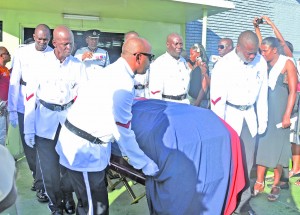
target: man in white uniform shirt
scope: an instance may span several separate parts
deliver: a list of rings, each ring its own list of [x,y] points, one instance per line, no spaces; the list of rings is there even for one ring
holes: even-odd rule
[[[19,123],[19,128],[21,140],[29,168],[32,172],[34,182],[31,189],[33,190],[37,190],[37,197],[38,201],[43,202],[48,202],[48,197],[44,193],[44,189],[40,172],[40,168],[36,164],[36,149],[30,147],[25,143],[24,136],[24,102],[25,88],[27,83],[30,79],[35,80],[38,74],[38,73],[42,73],[44,69],[44,65],[41,65],[41,59],[46,53],[54,50],[48,45],[50,40],[51,36],[50,30],[48,26],[44,24],[39,24],[35,29],[33,36],[34,40],[34,43],[25,46],[18,49],[14,57],[12,67],[13,67],[10,80],[9,92],[8,101],[8,107],[10,123],[15,128]]]
[[[187,99],[187,95],[189,88],[190,74],[190,70],[185,59],[181,55],[183,47],[182,37],[175,33],[171,33],[167,38],[166,47],[167,45],[167,52],[159,57],[152,63],[150,68],[149,83],[149,97],[155,99],[159,99],[176,102],[185,103],[189,104],[189,100]]]
[[[98,47],[100,31],[95,29],[91,30],[89,30],[85,32],[86,42],[88,46],[87,47],[83,47],[77,50],[74,56],[85,64],[87,73],[89,79],[92,79],[92,77],[95,73],[99,72],[99,70],[105,67],[110,64],[109,56],[107,51]]]
[[[237,133],[240,137],[242,147],[243,161],[245,173],[246,186],[241,194],[241,198],[238,203],[235,213],[239,214],[245,212],[251,215],[256,213],[250,208],[249,201],[251,197],[250,184],[250,172],[253,165],[255,146],[256,135],[264,133],[266,129],[268,116],[267,97],[268,88],[267,71],[267,66],[266,62],[258,52],[259,45],[257,36],[251,31],[244,31],[239,35],[237,47],[218,61],[213,70],[211,81],[210,97],[211,99],[211,108],[216,114],[227,122]],[[256,105],[256,113],[254,105]]]
[[[43,180],[46,192],[49,198],[49,207],[53,214],[57,215],[62,214],[62,207],[61,202],[64,197],[65,209],[67,213],[74,213],[74,209],[69,204],[72,199],[69,192],[68,187],[60,187],[66,185],[67,181],[61,181],[60,175],[65,173],[60,171],[59,158],[55,150],[58,136],[61,126],[65,121],[68,109],[73,103],[76,98],[78,85],[87,80],[84,65],[77,59],[70,55],[73,49],[74,39],[73,34],[70,29],[64,26],[58,26],[53,33],[53,39],[54,51],[47,53],[42,61],[44,72],[33,82],[27,82],[26,92],[24,122],[24,131],[26,144],[32,147],[36,143],[37,159],[40,163]],[[62,176],[62,180],[66,179]]]
[[[139,148],[130,124],[132,116],[131,112],[134,95],[134,74],[144,74],[149,67],[151,59],[155,56],[151,54],[151,46],[145,39],[139,38],[133,38],[126,41],[123,46],[121,57],[114,63],[110,65],[83,86],[79,88],[77,100],[68,113],[67,119],[61,131],[56,149],[60,157],[60,163],[67,168],[80,204],[77,205],[77,214],[108,214],[108,197],[104,179],[105,175],[105,169],[109,163],[111,151],[111,145],[118,144],[123,155],[127,156],[131,165],[137,169],[142,169],[145,175],[152,176],[156,174],[158,170],[157,165]]]

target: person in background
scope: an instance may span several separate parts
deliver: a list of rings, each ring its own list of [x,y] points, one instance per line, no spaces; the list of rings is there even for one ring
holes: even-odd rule
[[[148,87],[149,83],[149,70],[147,70],[145,74],[136,74],[134,78],[134,79],[135,97],[139,97],[148,98],[149,96],[149,91]],[[140,35],[136,32],[134,31],[130,31],[124,34],[124,42],[125,42],[129,39],[134,38],[138,38],[139,36]]]
[[[259,44],[261,44],[262,40],[262,34],[261,36],[260,26],[261,24],[265,24],[270,25],[277,39],[278,39],[281,46],[283,50],[284,55],[288,56],[289,57],[293,57],[292,49],[291,51],[287,44],[279,30],[276,26],[271,20],[268,16],[262,16],[260,17],[255,17],[253,21],[254,28],[257,35],[259,39]],[[280,51],[280,46],[279,49]]]
[[[91,79],[94,74],[98,72],[105,67],[110,64],[109,56],[107,51],[98,47],[100,33],[101,33],[99,30],[93,29],[85,32],[85,38],[87,45],[87,47],[83,47],[79,49],[76,51],[74,56],[85,64],[86,68],[86,71],[89,79]]]
[[[5,144],[7,133],[7,127],[8,129],[7,122],[7,108],[8,92],[9,86],[10,72],[6,65],[9,61],[10,63],[11,58],[10,54],[6,48],[2,46],[0,46],[0,145],[6,146],[5,145]]]
[[[172,33],[167,36],[166,46],[167,50],[166,53],[157,58],[151,65],[150,69],[149,80],[149,97],[153,99],[159,99],[169,101],[190,104],[188,97],[187,99],[187,94],[189,89],[190,73],[191,71],[187,64],[186,60],[181,56],[183,45],[182,37],[176,33]]]
[[[207,63],[208,63],[208,59],[204,48],[201,44],[195,43],[190,49],[190,57],[187,61],[188,66],[191,70],[189,88],[188,96],[189,95],[190,102],[192,105],[199,106],[204,108],[208,108],[209,106],[209,101],[208,97],[209,95],[209,91],[208,93],[210,79],[208,74],[209,74]]]
[[[297,135],[296,133],[298,129],[296,125],[298,125],[298,121],[297,121],[291,125],[290,142],[291,142],[292,160],[294,164],[291,171],[289,171],[289,167],[283,167],[283,171],[281,175],[281,181],[279,185],[281,189],[289,189],[289,178],[294,176],[300,173],[300,144],[297,139]],[[278,54],[284,55],[290,58],[296,65],[296,61],[293,57],[293,46],[290,42],[285,40],[279,30],[276,26],[271,20],[268,16],[262,16],[260,17],[255,17],[253,21],[254,28],[261,44],[262,38],[260,27],[261,24],[265,24],[271,26],[275,35],[279,42],[279,47],[277,47]],[[267,182],[274,182],[274,176],[265,178]],[[293,110],[293,117],[295,117],[298,110]],[[297,72],[298,76],[298,82],[300,79],[299,72]],[[300,100],[298,94],[298,98],[296,101]],[[268,186],[272,186],[272,184],[268,184]],[[299,106],[295,103],[296,107]],[[298,87],[300,90],[300,85]]]
[[[268,84],[269,88],[268,105],[268,113],[269,117],[266,132],[259,137],[259,141],[256,160],[257,166],[257,179],[254,188],[254,195],[256,195],[264,190],[264,180],[266,168],[274,168],[274,180],[271,191],[267,198],[270,201],[276,201],[279,197],[280,189],[280,181],[283,167],[288,167],[291,149],[290,150],[289,142],[291,119],[292,112],[296,99],[297,75],[296,68],[292,60],[288,57],[279,54],[278,50],[280,46],[277,39],[273,37],[268,37],[263,39],[261,45],[261,53],[268,63],[268,71],[269,75]]]
[[[124,38],[124,42],[126,42],[126,40],[133,38],[139,37],[139,34],[135,31],[130,31],[126,33],[125,32]]]
[[[232,39],[228,38],[222,38],[224,39],[220,39],[220,41],[218,43],[218,52],[220,57],[223,57],[234,49],[233,43]]]
[[[218,61],[213,70],[211,77],[211,86],[210,90],[211,108],[218,116],[226,121],[237,133],[240,137],[245,175],[246,184],[238,200],[238,204],[234,214],[243,214],[256,215],[255,211],[251,207],[249,203],[251,198],[250,179],[250,173],[253,165],[256,139],[256,134],[262,134],[266,131],[268,116],[268,105],[267,107],[268,96],[267,64],[263,57],[258,53],[259,46],[259,42],[258,38],[254,32],[248,30],[243,32],[239,35],[236,48]]]
[[[18,49],[15,54],[13,60],[12,68],[12,72],[10,80],[8,102],[9,119],[11,126],[15,128],[19,125],[19,130],[22,144],[28,165],[30,170],[31,170],[34,181],[31,187],[31,191],[36,191],[37,200],[40,202],[48,202],[49,200],[45,192],[39,167],[36,162],[36,149],[30,147],[25,143],[24,136],[24,113],[25,109],[24,105],[25,95],[25,89],[28,81],[32,79],[33,81],[36,80],[37,75],[42,72],[43,65],[40,64],[41,60],[45,53],[53,51],[53,49],[48,45],[51,37],[51,33],[49,27],[44,24],[38,24],[35,29],[33,36],[34,42]]]
[[[53,214],[58,215],[62,214],[63,208],[69,214],[75,213],[75,203],[72,196],[72,187],[67,173],[64,167],[59,164],[59,158],[55,148],[60,130],[65,121],[67,113],[76,98],[78,87],[87,80],[84,64],[70,54],[73,48],[74,38],[72,31],[67,26],[57,26],[53,32],[53,42],[54,50],[45,54],[41,61],[43,67],[43,73],[37,76],[36,80],[28,82],[26,88],[25,112],[24,117],[24,131],[26,144],[30,147],[36,147],[37,159],[40,165],[41,171],[46,193],[49,198],[49,208]]]
[[[213,55],[211,55],[210,60],[210,62],[212,62],[214,67],[214,64],[221,58],[230,52],[234,49],[234,47],[232,39],[228,38],[224,38],[220,39],[218,43],[218,48],[217,46],[219,56]]]

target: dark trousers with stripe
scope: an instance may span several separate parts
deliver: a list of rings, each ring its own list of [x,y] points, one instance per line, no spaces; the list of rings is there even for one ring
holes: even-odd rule
[[[250,208],[249,202],[251,198],[250,179],[250,173],[253,166],[255,149],[256,140],[256,136],[252,137],[248,127],[245,121],[244,120],[242,131],[240,137],[241,147],[243,159],[243,163],[245,176],[245,180],[246,184],[243,190],[240,192],[238,202],[237,209],[236,207],[235,213],[239,213],[241,212],[248,211]]]
[[[55,149],[56,144],[57,142],[60,129],[60,125],[56,133],[54,140],[43,138],[36,135],[36,141],[37,161],[39,162],[41,169],[41,174],[46,194],[49,198],[49,207],[51,211],[61,209],[62,207],[61,201],[62,202],[64,193],[71,193],[73,190],[71,182],[68,175],[64,167],[59,164],[59,157]]]
[[[24,138],[24,114],[18,112],[18,116],[19,130],[22,144],[29,168],[31,170],[33,177],[35,181],[35,186],[37,190],[39,190],[43,189],[43,185],[40,168],[40,167],[37,161],[36,163],[36,147],[32,148],[27,145]]]
[[[78,200],[76,215],[81,215],[91,214],[96,215],[108,215],[109,213],[108,195],[107,190],[105,183],[105,170],[97,172],[83,172],[75,171],[67,169],[69,175],[75,192]],[[89,202],[92,202],[92,205],[89,205]]]

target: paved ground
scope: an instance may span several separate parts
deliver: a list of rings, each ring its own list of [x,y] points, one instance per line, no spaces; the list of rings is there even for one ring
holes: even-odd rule
[[[32,182],[32,179],[25,158],[17,162],[18,171],[17,176],[17,185],[19,194],[16,205],[0,215],[49,215],[50,213],[47,207],[47,204],[43,204],[38,202],[35,197],[35,192],[30,191],[30,187]],[[297,178],[296,177],[291,179],[291,185],[290,190],[282,190],[278,202],[268,202],[266,194],[270,192],[270,188],[266,188],[265,192],[256,197],[251,200],[251,205],[258,215],[293,215],[300,214],[299,207],[300,209],[300,187],[293,185]],[[139,203],[131,205],[132,200],[129,194],[121,183],[113,192],[109,192],[110,208],[110,215],[149,215],[146,199],[145,197],[140,200]],[[132,187],[137,194],[142,194],[146,191],[143,186],[137,184],[135,185],[131,182]],[[256,179],[253,179],[253,184]]]

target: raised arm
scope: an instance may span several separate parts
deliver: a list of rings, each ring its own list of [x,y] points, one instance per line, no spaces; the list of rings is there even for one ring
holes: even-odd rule
[[[279,40],[280,44],[283,48],[284,54],[289,57],[293,57],[292,51],[290,50],[285,41],[282,35],[279,30],[276,26],[271,20],[268,16],[262,16],[262,18],[263,18],[265,22],[263,22],[271,26],[277,39]]]

